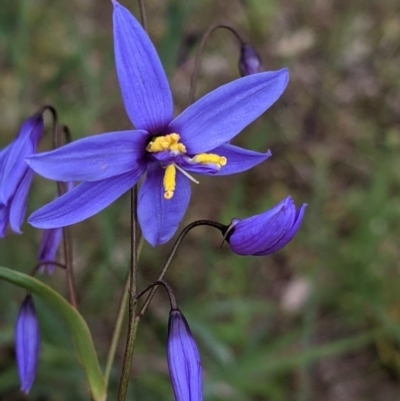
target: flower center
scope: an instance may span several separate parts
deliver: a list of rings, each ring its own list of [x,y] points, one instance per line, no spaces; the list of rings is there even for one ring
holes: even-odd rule
[[[226,157],[220,156],[216,154],[208,153],[200,153],[192,157],[184,156],[186,152],[186,148],[184,144],[180,142],[180,135],[176,133],[172,133],[167,135],[155,137],[146,147],[146,151],[155,155],[153,156],[165,166],[165,171],[163,181],[164,197],[167,201],[173,197],[176,186],[176,171],[177,169],[185,175],[189,179],[198,184],[199,182],[192,177],[184,168],[191,167],[192,171],[201,172],[208,168],[217,172],[222,167],[226,165],[227,161]]]
[[[186,147],[181,143],[179,143],[180,137],[177,133],[174,133],[154,138],[154,140],[150,141],[145,150],[151,153],[156,153],[166,151],[170,152],[177,155],[186,153]]]

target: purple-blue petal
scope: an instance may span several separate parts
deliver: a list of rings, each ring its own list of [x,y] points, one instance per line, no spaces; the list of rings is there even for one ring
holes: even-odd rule
[[[94,182],[84,182],[59,198],[37,210],[29,217],[28,222],[33,226],[37,228],[47,229],[66,226],[80,222],[96,214],[105,208],[135,185],[144,171],[143,167],[139,166],[136,170],[117,176]]]
[[[4,238],[6,235],[7,229],[9,222],[9,205],[6,205],[0,204],[0,238]]]
[[[142,162],[145,152],[146,142],[148,138],[148,132],[141,130],[134,131],[123,131],[97,135],[77,140],[55,150],[33,155],[27,158],[26,161],[35,172],[49,179],[57,181],[98,181],[122,174],[135,169],[137,164]]]
[[[263,213],[247,219],[239,220],[235,219],[233,223],[233,231],[229,238],[229,243],[231,247],[232,251],[240,255],[267,255],[280,249],[284,246],[294,237],[300,226],[304,213],[305,206],[304,204],[298,212],[291,197],[287,197],[273,208]]]
[[[209,175],[221,176],[239,173],[248,170],[264,161],[270,157],[271,153],[269,150],[265,153],[261,153],[228,144],[224,144],[212,150],[208,153],[216,154],[220,156],[225,156],[227,159],[227,164],[221,167],[219,171],[214,170],[210,168],[208,171],[206,169],[202,170],[195,165],[191,166],[189,165],[184,167],[186,171],[200,174]]]
[[[32,182],[33,176],[33,171],[28,168],[24,176],[20,182],[15,192],[14,196],[10,202],[9,217],[9,223],[11,228],[14,232],[18,234],[22,234],[21,230],[20,228],[24,220],[27,208],[27,200],[30,187]]]
[[[25,162],[25,157],[30,155],[36,151],[37,145],[43,134],[43,119],[41,114],[37,114],[32,117],[24,121],[15,140],[7,147],[7,156],[3,162],[2,165],[0,181],[0,200],[4,205],[12,198],[20,181],[25,174],[28,168]]]
[[[271,254],[279,250],[288,244],[292,240],[299,230],[303,220],[304,214],[307,204],[302,204],[302,205],[296,214],[295,221],[293,225],[279,240],[276,244],[255,254],[257,256],[259,256]]]
[[[171,122],[167,130],[169,134],[173,132],[180,134],[182,143],[186,146],[188,154],[195,154],[209,151],[229,141],[263,113],[280,97],[287,85],[289,77],[287,69],[283,69],[275,72],[265,72],[244,77],[222,86],[206,95],[190,106]]]
[[[40,244],[38,253],[37,258],[39,262],[43,262],[56,261],[57,251],[61,242],[62,238],[62,228],[55,228],[44,230]],[[52,274],[56,265],[49,263],[40,267],[39,272],[43,273],[47,272],[48,274]]]
[[[147,176],[139,191],[138,218],[145,239],[153,246],[167,242],[175,233],[185,213],[189,203],[191,191],[189,179],[177,170],[176,176],[176,189],[172,199],[166,200],[164,196],[163,179],[165,170],[156,163],[153,163],[148,170]]]
[[[40,337],[39,326],[32,297],[28,294],[21,306],[17,320],[15,330],[15,343],[17,363],[21,388],[20,388],[23,393],[28,394],[33,384],[35,378],[39,356],[40,344]]]
[[[167,353],[168,367],[175,398],[176,401],[202,401],[202,371],[200,357],[198,349],[187,322],[182,313],[178,310],[171,310],[169,319],[168,330]]]
[[[147,34],[128,10],[113,0],[114,8],[113,20],[114,28],[114,48],[116,68],[126,112],[134,125],[138,129],[143,129],[155,134],[164,129],[173,118],[173,105],[172,96],[167,78],[155,48]]]

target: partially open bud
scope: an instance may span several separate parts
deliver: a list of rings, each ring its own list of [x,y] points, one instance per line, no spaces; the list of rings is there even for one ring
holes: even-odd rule
[[[182,313],[177,309],[172,309],[169,318],[168,330],[167,353],[169,372],[176,401],[202,401],[202,372],[200,358],[198,349],[187,322]]]
[[[243,43],[241,46],[241,52],[239,61],[238,66],[241,77],[262,72],[263,70],[261,59],[257,53],[252,46]]]
[[[299,229],[302,222],[306,206],[308,206],[304,204],[297,210],[291,197],[287,197],[273,208],[263,213],[243,220],[237,219],[233,219],[226,232],[226,239],[234,253],[241,255],[251,255],[258,256],[271,254],[281,249],[291,241]]]
[[[17,320],[15,330],[15,342],[17,363],[21,388],[20,388],[23,393],[28,394],[33,384],[35,377],[37,368],[40,344],[40,339],[39,326],[35,311],[33,300],[31,295],[27,295],[21,306]]]

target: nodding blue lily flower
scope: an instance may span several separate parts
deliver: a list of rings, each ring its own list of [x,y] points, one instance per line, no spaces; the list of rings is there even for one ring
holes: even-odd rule
[[[182,313],[177,309],[172,309],[170,313],[168,328],[167,353],[168,366],[173,389],[176,401],[202,401],[202,371],[200,358],[197,346],[186,320]]]
[[[44,127],[43,123],[42,112],[38,113],[24,121],[15,140],[0,152],[0,238],[5,236],[8,224],[13,231],[19,234],[21,233],[20,228],[23,222],[25,216],[27,205],[27,197],[33,176],[33,172],[25,162],[25,157],[35,153],[38,144],[43,134]]]
[[[15,331],[15,342],[17,363],[21,387],[21,391],[28,394],[33,384],[35,377],[37,368],[40,345],[40,339],[39,326],[32,297],[31,295],[27,295],[21,306],[17,320]]]
[[[134,186],[145,173],[146,178],[140,188],[138,202],[138,218],[144,237],[153,246],[167,242],[173,236],[188,206],[190,198],[190,180],[197,182],[190,174],[195,173],[206,175],[227,175],[245,171],[267,159],[271,152],[260,153],[244,149],[227,143],[269,108],[282,94],[288,83],[288,73],[286,69],[247,76],[222,86],[198,100],[174,119],[172,95],[166,76],[156,51],[147,34],[129,11],[114,0],[114,45],[116,68],[125,108],[135,130],[108,133],[78,140],[56,150],[35,155],[27,159],[28,163],[35,172],[49,179],[60,181],[81,181],[80,185],[70,192],[34,212],[28,221],[37,228],[51,228],[70,225],[86,219],[102,210]]]
[[[243,220],[237,219],[233,219],[230,226],[226,230],[225,236],[233,252],[239,255],[250,255],[259,256],[271,254],[281,249],[291,241],[300,228],[304,215],[306,204],[297,209],[291,197],[287,197],[277,205],[271,209],[263,213]]]
[[[243,43],[241,46],[239,62],[238,66],[241,77],[262,72],[263,68],[260,56],[257,53],[253,47],[248,44]]]

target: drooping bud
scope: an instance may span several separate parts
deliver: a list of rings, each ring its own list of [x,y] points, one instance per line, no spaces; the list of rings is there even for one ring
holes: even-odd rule
[[[257,53],[253,47],[247,44],[242,43],[240,53],[240,57],[238,65],[239,71],[242,77],[253,74],[259,73],[263,71],[263,68],[260,56]]]
[[[56,259],[57,251],[61,241],[62,237],[62,228],[54,228],[50,229],[44,230],[40,244],[38,254],[38,261],[41,262],[55,261]],[[54,264],[48,264],[40,266],[39,272],[44,273],[52,274],[54,270],[55,266]]]
[[[168,330],[167,353],[169,372],[176,401],[202,401],[202,371],[200,358],[197,346],[186,320],[182,313],[177,309],[172,309],[169,318]]]
[[[15,330],[15,343],[17,363],[21,388],[20,388],[23,393],[28,394],[33,384],[35,377],[37,368],[40,344],[40,339],[39,326],[33,301],[31,295],[27,295],[21,306],[17,320]]]
[[[57,251],[61,242],[63,229],[61,228],[56,228],[48,229],[44,230],[41,240],[37,257],[38,261],[41,262],[56,261]],[[54,270],[55,266],[54,264],[48,264],[40,266],[39,272],[44,273],[52,274]],[[73,189],[74,185],[72,181],[65,184],[67,192]]]
[[[263,213],[243,220],[237,219],[233,219],[226,232],[226,239],[230,246],[233,252],[239,255],[251,255],[258,256],[271,254],[281,249],[292,240],[299,229],[302,222],[306,206],[308,206],[304,204],[297,210],[291,197],[287,197],[273,208]]]

